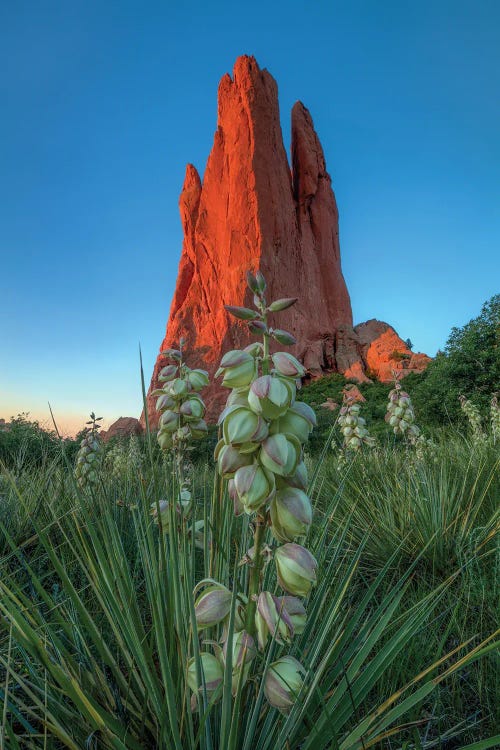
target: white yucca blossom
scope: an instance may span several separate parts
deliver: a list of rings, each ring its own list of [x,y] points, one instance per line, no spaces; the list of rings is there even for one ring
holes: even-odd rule
[[[483,428],[480,412],[475,404],[464,396],[459,396],[460,400],[461,408],[467,419],[470,427],[472,439],[474,443],[483,443],[486,438]]]

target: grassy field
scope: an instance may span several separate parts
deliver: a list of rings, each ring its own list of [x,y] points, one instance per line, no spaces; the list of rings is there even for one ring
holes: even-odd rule
[[[451,429],[442,433],[432,450],[419,457],[410,449],[391,440],[347,460],[340,457],[335,429],[327,440],[312,442],[313,455],[306,455],[315,517],[307,545],[319,562],[318,583],[307,601],[307,628],[294,638],[290,652],[308,668],[303,697],[289,715],[282,715],[263,701],[258,679],[251,678],[234,702],[226,690],[221,701],[206,701],[203,714],[190,712],[185,663],[203,647],[193,636],[193,586],[208,575],[236,590],[247,573],[238,563],[250,543],[248,516],[235,518],[224,488],[214,475],[213,462],[201,456],[194,462],[192,493],[197,502],[190,518],[183,518],[175,534],[160,534],[151,517],[151,506],[176,494],[172,468],[148,440],[141,446],[140,465],[105,463],[95,490],[80,490],[73,479],[73,462],[51,454],[46,461],[32,466],[28,455],[1,473],[0,696],[3,706],[1,748],[256,748],[434,748],[495,747],[498,742],[498,709],[497,654],[492,637],[497,627],[499,450],[490,439],[475,444]],[[193,519],[205,523],[193,545]],[[209,642],[221,636],[214,627],[202,635]],[[269,590],[276,585],[270,565],[265,574]],[[282,647],[273,641],[270,651],[278,655]]]

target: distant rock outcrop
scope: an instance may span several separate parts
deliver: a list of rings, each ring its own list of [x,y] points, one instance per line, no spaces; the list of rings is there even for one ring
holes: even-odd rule
[[[128,437],[132,435],[139,435],[143,433],[143,428],[139,420],[133,417],[121,417],[111,424],[107,431],[104,430],[100,431],[100,436],[104,442],[106,442],[115,437]]]
[[[188,165],[179,204],[184,236],[176,288],[161,350],[177,345],[181,336],[185,338],[190,366],[206,368],[212,377],[224,351],[245,346],[251,340],[246,327],[235,325],[223,305],[249,305],[251,301],[245,278],[245,271],[261,269],[269,285],[269,298],[299,296],[299,303],[279,316],[279,327],[291,331],[299,342],[292,350],[313,377],[336,370],[366,381],[366,369],[385,378],[389,361],[387,347],[406,353],[406,346],[390,326],[373,321],[353,328],[351,304],[341,268],[337,204],[326,168],[324,154],[308,110],[298,101],[292,109],[292,166],[290,170],[282,139],[276,82],[266,70],[261,70],[253,57],[238,57],[231,78],[227,73],[220,82],[218,94],[218,123],[202,182],[194,165]],[[228,395],[215,383],[203,394],[208,406],[208,418],[214,418]],[[157,374],[166,363],[160,354],[153,372],[150,391],[157,387]],[[153,397],[148,394],[148,409],[152,426],[157,423]],[[386,336],[389,330],[395,339]]]

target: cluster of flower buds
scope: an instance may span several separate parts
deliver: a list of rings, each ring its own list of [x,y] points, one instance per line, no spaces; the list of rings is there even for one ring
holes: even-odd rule
[[[415,423],[415,417],[413,408],[410,397],[406,392],[402,390],[401,384],[396,379],[394,388],[389,392],[389,400],[385,419],[392,428],[395,435],[402,435],[411,440],[415,440],[420,435],[420,430]]]
[[[265,298],[266,283],[261,273],[247,275],[248,286],[253,293],[255,309],[227,306],[228,312],[246,323],[251,332],[263,336],[263,342],[252,344],[241,350],[230,351],[223,357],[216,376],[222,376],[222,384],[232,390],[218,422],[222,435],[214,451],[219,474],[228,481],[228,489],[236,515],[246,513],[254,517],[255,543],[242,560],[251,566],[248,595],[238,594],[232,646],[226,641],[222,650],[222,663],[229,647],[233,649],[233,689],[247,678],[249,665],[255,654],[254,635],[259,649],[264,649],[270,635],[280,643],[288,642],[305,628],[306,610],[298,597],[306,597],[316,581],[317,562],[311,553],[295,540],[306,535],[312,521],[311,503],[307,494],[308,478],[303,459],[303,446],[316,423],[314,411],[306,404],[296,400],[297,389],[305,372],[303,365],[291,354],[284,352],[269,353],[270,340],[287,345],[296,343],[289,332],[269,327],[268,315],[289,308],[296,302],[295,298],[280,299],[268,305]],[[284,712],[290,710],[302,682],[303,667],[291,657],[284,657],[271,666],[266,680],[265,693],[270,703]],[[215,581],[205,582],[195,602],[195,614],[199,630],[223,623],[225,635],[232,595],[229,590]],[[263,541],[262,534],[269,527],[279,545],[273,553],[278,582],[287,595],[278,597],[267,591],[260,592],[260,571],[273,552]],[[241,666],[239,654],[246,653]]]
[[[500,442],[500,407],[498,402],[498,398],[495,393],[492,397],[490,405],[490,413],[491,433],[494,445]]]
[[[128,466],[128,458],[127,451],[122,442],[118,442],[109,449],[106,454],[105,459],[106,464],[110,471],[113,478],[118,479],[126,475]]]
[[[484,432],[480,413],[476,405],[465,397],[462,395],[459,397],[461,408],[467,419],[471,430],[472,438],[475,443],[479,443],[484,441],[486,437]]]
[[[86,424],[91,426],[86,428],[86,433],[81,441],[76,460],[75,473],[75,478],[78,485],[82,488],[96,486],[98,479],[98,472],[102,459],[102,447],[98,432],[100,428],[99,422],[103,417],[96,418],[93,411],[90,416],[90,420]]]
[[[162,352],[163,356],[171,362],[159,372],[158,380],[164,384],[162,388],[154,390],[152,395],[157,397],[156,408],[161,414],[159,422],[158,442],[162,450],[184,445],[194,439],[203,438],[207,432],[207,425],[203,418],[205,413],[205,405],[199,393],[209,382],[208,373],[200,369],[191,369],[183,361],[182,352],[183,340],[181,340],[179,350],[172,349]]]
[[[364,418],[360,416],[361,405],[353,401],[347,390],[344,394],[344,403],[340,411],[338,422],[341,429],[344,440],[344,449],[358,451],[363,444],[371,447],[375,444],[375,439],[369,435]]]
[[[138,471],[141,467],[143,459],[140,445],[138,435],[131,435],[129,439],[128,454],[128,465],[132,471]]]

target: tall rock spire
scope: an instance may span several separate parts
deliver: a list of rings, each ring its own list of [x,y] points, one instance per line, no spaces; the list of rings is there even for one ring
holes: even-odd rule
[[[298,296],[299,304],[279,316],[279,326],[292,332],[298,341],[294,352],[313,375],[336,368],[336,336],[338,331],[349,331],[343,338],[342,361],[346,370],[359,358],[349,296],[341,270],[337,207],[321,146],[308,110],[298,101],[292,111],[292,171],[289,165],[282,139],[276,81],[266,70],[261,70],[253,57],[241,56],[235,62],[232,79],[227,73],[219,83],[217,129],[202,181],[193,165],[188,165],[180,202],[184,239],[176,288],[161,350],[177,345],[181,337],[185,337],[190,366],[204,367],[213,376],[222,355],[227,350],[244,346],[251,340],[245,327],[236,325],[224,309],[224,304],[250,304],[245,271],[261,269],[268,283],[270,298]],[[206,399],[209,417],[214,417],[227,395],[215,384],[210,386]],[[160,354],[155,365],[150,391],[156,387],[157,375],[164,363]],[[155,425],[154,399],[147,397],[151,423]]]

